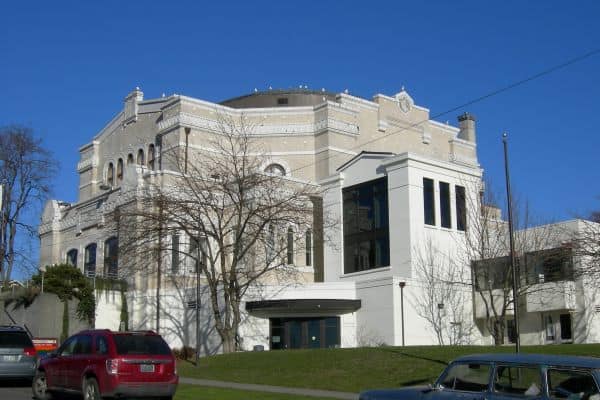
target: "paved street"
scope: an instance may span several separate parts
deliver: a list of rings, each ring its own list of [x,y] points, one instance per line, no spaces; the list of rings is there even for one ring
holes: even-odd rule
[[[32,395],[31,388],[28,384],[20,382],[4,382],[0,381],[0,399],[13,400],[32,400]]]

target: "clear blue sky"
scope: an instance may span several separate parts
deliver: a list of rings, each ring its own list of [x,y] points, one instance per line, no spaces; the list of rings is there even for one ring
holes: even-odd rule
[[[300,84],[340,92],[348,88],[350,93],[368,98],[377,93],[393,95],[404,85],[418,104],[429,108],[434,115],[600,47],[600,1],[497,1],[361,2],[358,6],[344,1],[282,2],[241,1],[237,2],[162,1],[32,2],[4,2],[0,16],[0,124],[21,123],[33,127],[60,161],[61,168],[55,184],[54,197],[67,201],[76,201],[78,182],[76,168],[79,147],[87,142],[121,109],[124,96],[135,86],[140,86],[148,98],[177,93],[217,102],[258,89],[296,87]],[[532,211],[546,219],[567,219],[600,208],[600,169],[598,165],[600,146],[600,53],[588,59],[481,102],[437,118],[456,124],[456,116],[466,110],[478,116],[478,155],[488,177],[503,189],[502,131],[509,131],[512,174],[514,189],[529,200]]]

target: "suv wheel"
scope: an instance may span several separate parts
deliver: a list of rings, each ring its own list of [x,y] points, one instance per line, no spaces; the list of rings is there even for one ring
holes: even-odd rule
[[[86,378],[83,383],[83,400],[101,400],[100,390],[97,381],[93,378]]]
[[[32,386],[33,397],[38,400],[51,400],[52,398],[51,393],[47,390],[47,386],[46,375],[44,371],[38,371],[33,379]]]

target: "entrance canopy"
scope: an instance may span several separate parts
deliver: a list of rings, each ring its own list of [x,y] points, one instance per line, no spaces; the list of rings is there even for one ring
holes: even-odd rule
[[[260,316],[274,316],[311,315],[317,314],[321,315],[325,314],[330,315],[339,315],[354,312],[361,308],[361,300],[339,299],[288,299],[284,300],[274,300],[252,301],[246,303],[246,309],[250,314]]]

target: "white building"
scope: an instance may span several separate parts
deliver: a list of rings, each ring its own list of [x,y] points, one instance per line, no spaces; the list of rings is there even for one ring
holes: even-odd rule
[[[321,91],[302,90],[260,92],[226,101],[219,104],[177,95],[147,100],[137,88],[126,97],[124,107],[90,142],[81,148],[79,200],[72,204],[52,200],[46,205],[39,231],[41,240],[40,267],[66,261],[80,267],[89,276],[120,276],[117,233],[107,227],[106,218],[116,205],[130,201],[138,188],[170,171],[162,156],[165,148],[176,146],[192,151],[204,151],[205,137],[216,132],[218,115],[248,118],[256,129],[252,132],[268,151],[265,170],[320,185],[324,191],[323,210],[342,223],[328,233],[329,241],[298,246],[292,260],[299,273],[286,284],[267,283],[248,294],[244,308],[245,319],[240,329],[241,345],[246,350],[260,345],[267,349],[369,345],[380,344],[398,345],[437,344],[439,337],[424,316],[423,308],[435,301],[433,316],[446,338],[459,331],[462,343],[489,343],[488,335],[473,315],[473,291],[467,286],[453,291],[451,298],[439,300],[427,292],[430,288],[419,271],[427,252],[433,249],[442,259],[457,260],[477,211],[482,171],[477,160],[474,117],[468,114],[459,116],[459,128],[429,120],[429,110],[417,105],[404,89],[393,97],[377,94],[372,100]],[[194,284],[193,273],[187,288],[164,287],[162,293],[161,332],[174,346],[195,345]],[[129,327],[137,329],[154,329],[156,316],[153,277],[142,273],[131,279],[128,293]],[[118,328],[121,297],[117,295],[100,299],[96,327]],[[219,343],[207,306],[201,310],[203,352],[209,354],[219,351]],[[177,271],[177,278],[185,277],[187,268]],[[460,279],[470,280],[470,271]]]

